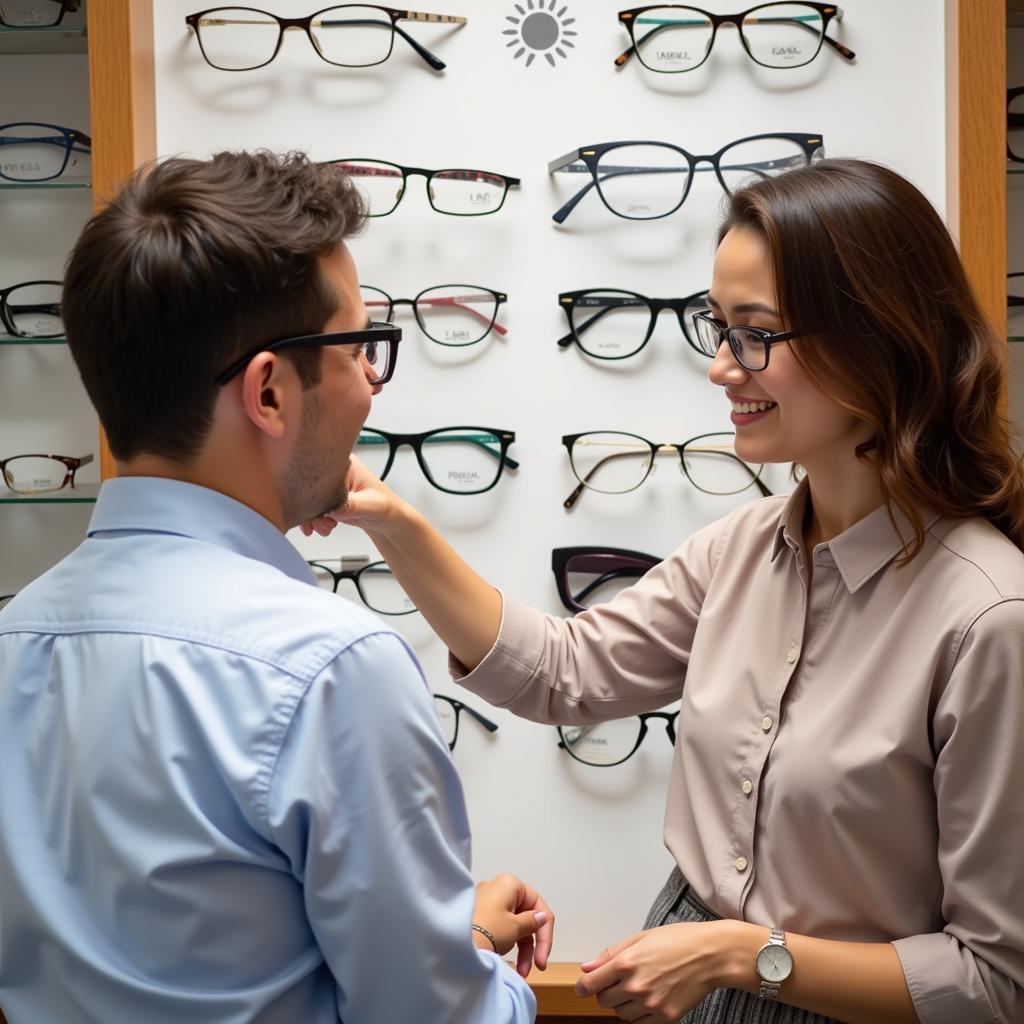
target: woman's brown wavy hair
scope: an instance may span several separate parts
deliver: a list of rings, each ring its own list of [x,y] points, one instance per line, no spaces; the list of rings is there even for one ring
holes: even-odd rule
[[[957,518],[983,515],[1019,547],[1024,548],[1024,470],[1012,446],[1004,399],[1007,361],[1006,345],[982,314],[949,233],[934,208],[916,187],[890,169],[865,161],[832,159],[748,185],[733,195],[718,239],[737,226],[756,230],[767,243],[777,301],[784,325],[799,336],[790,346],[796,360],[813,384],[874,428],[874,439],[857,447],[857,456],[878,466],[889,511],[896,505],[908,518],[914,533],[901,560],[906,564],[920,552],[926,539],[923,510]]]

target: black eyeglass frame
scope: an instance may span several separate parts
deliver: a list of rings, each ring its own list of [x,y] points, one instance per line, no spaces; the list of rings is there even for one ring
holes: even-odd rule
[[[67,168],[72,152],[91,154],[91,137],[78,130],[43,122],[13,122],[0,125],[0,154],[4,146],[37,142],[57,145],[57,140],[48,138],[34,139],[30,137],[16,137],[4,140],[2,133],[7,129],[21,127],[35,127],[49,129],[60,133],[63,137],[64,156],[59,170],[54,174],[36,178],[22,178],[12,177],[0,170],[0,179],[22,183],[27,182],[38,182],[54,180],[62,175]]]
[[[630,140],[602,143],[580,147],[548,163],[548,173],[590,173],[591,179],[551,216],[554,221],[561,225],[591,189],[595,187],[605,207],[614,215],[624,219],[646,221],[671,216],[683,205],[692,187],[694,176],[700,169],[700,164],[710,164],[720,184],[728,196],[732,194],[722,174],[721,158],[733,146],[765,139],[775,139],[789,141],[799,146],[805,158],[802,162],[795,157],[763,162],[764,170],[787,169],[811,165],[819,152],[824,156],[824,142],[822,134],[768,132],[733,140],[712,154],[694,154],[674,144],[656,140]],[[598,165],[603,155],[618,148],[648,146],[664,148],[677,153],[687,161],[687,176],[681,198],[672,209],[652,217],[638,217],[616,211],[608,201],[601,187],[601,181],[627,174],[675,173],[684,169],[670,167],[616,168],[600,177]],[[755,169],[755,164],[743,164],[744,168]]]
[[[77,472],[80,468],[93,462],[94,454],[87,454],[80,457],[73,457],[48,453],[21,453],[0,460],[0,476],[8,490],[16,494],[43,493],[54,493],[67,487],[74,489],[76,485],[75,477]],[[64,465],[66,471],[64,479],[57,487],[37,491],[20,491],[12,487],[8,479],[7,470],[8,464],[19,459],[29,459],[27,458],[44,459],[55,461]]]
[[[518,188],[521,184],[521,179],[496,172],[465,168],[443,168],[434,170],[418,167],[400,165],[391,161],[368,157],[351,157],[340,159],[321,161],[321,163],[335,166],[355,182],[361,175],[352,174],[345,169],[345,164],[357,164],[361,161],[393,168],[399,172],[402,179],[402,185],[392,206],[384,212],[368,213],[368,217],[375,218],[390,215],[402,201],[407,190],[407,179],[411,176],[423,176],[426,180],[425,185],[428,201],[432,209],[444,215],[463,217],[473,217],[490,215],[498,212],[503,206],[510,188]],[[478,212],[460,213],[442,209],[435,205],[430,186],[433,179],[443,175],[449,176],[448,180],[460,180],[473,181],[485,176],[501,180],[504,186],[500,202],[492,209]]]
[[[378,478],[383,480],[391,470],[397,451],[405,445],[412,448],[421,471],[432,486],[445,493],[460,495],[473,495],[487,492],[497,485],[505,468],[515,470],[519,468],[519,462],[507,454],[509,446],[515,441],[515,432],[507,430],[476,425],[454,425],[417,433],[392,433],[365,425],[360,433],[360,441],[365,433],[375,434],[385,439],[389,446],[389,450],[386,463]],[[429,437],[454,431],[464,431],[468,430],[492,435],[498,439],[499,450],[495,451],[481,442],[480,447],[498,461],[498,471],[492,482],[485,487],[474,490],[458,490],[444,487],[434,479],[423,456],[423,443],[429,443]],[[358,458],[359,440],[354,451]],[[453,437],[453,440],[466,440]]]
[[[433,700],[445,702],[452,707],[455,717],[455,726],[451,742],[447,744],[450,751],[454,750],[458,736],[461,712],[465,712],[483,727],[492,734],[498,730],[498,724],[489,719],[466,704],[454,698],[439,694],[432,694]]]
[[[653,720],[664,720],[666,728],[666,732],[671,743],[674,747],[676,740],[675,724],[679,714],[678,710],[674,712],[666,712],[662,711],[643,713],[633,717],[639,718],[639,726],[637,738],[635,744],[628,754],[617,761],[600,764],[585,760],[574,754],[566,738],[562,728],[589,728],[585,725],[569,727],[558,726],[559,741],[558,747],[564,750],[576,761],[589,767],[614,767],[622,764],[633,756],[642,744],[648,730],[648,723]]]
[[[1007,131],[1015,130],[1024,130],[1024,113],[1011,112],[1009,108],[1014,99],[1024,94],[1024,86],[1007,89]],[[1019,163],[1024,163],[1024,155],[1017,155],[1011,149],[1008,136],[1007,141],[1007,156],[1009,160]]]
[[[754,56],[743,32],[743,20],[753,12],[768,7],[793,6],[793,3],[770,3],[760,4],[739,13],[717,15],[691,5],[667,4],[654,4],[619,12],[617,18],[630,34],[631,46],[614,60],[615,66],[621,68],[635,55],[644,68],[656,73],[668,74],[685,73],[704,65],[710,55],[715,43],[718,29],[724,24],[733,24],[737,29],[742,46],[749,57],[760,66],[775,70],[783,70],[805,66],[813,61],[819,55],[823,43],[827,43],[849,62],[856,59],[855,52],[826,34],[831,21],[842,21],[843,11],[838,6],[803,0],[795,0],[803,6],[815,9],[822,17],[822,27],[817,49],[811,57],[799,64],[790,64],[783,67],[763,63]],[[649,66],[640,54],[639,47],[661,30],[657,27],[637,42],[635,31],[636,22],[646,11],[666,9],[694,10],[708,19],[712,26],[712,34],[704,59],[690,67],[673,71]],[[800,22],[795,23],[817,34],[817,30]]]
[[[62,289],[62,281],[40,280],[23,282],[0,290],[0,323],[9,334],[15,337],[44,339],[64,337],[64,330],[54,334],[31,334],[18,330],[14,321],[14,310],[21,312],[37,312],[46,313],[60,317],[61,313],[60,304],[42,303],[25,305],[21,304],[11,305],[8,299],[9,295],[18,289],[40,285],[54,285]]]
[[[345,569],[345,558],[340,559],[329,559],[333,561],[339,561],[341,568],[337,570],[326,564],[327,559],[317,559],[307,560],[308,565],[326,572],[333,580],[332,593],[337,594],[341,582],[347,579],[352,581],[363,604],[378,614],[390,616],[401,616],[415,613],[419,610],[415,607],[402,611],[387,611],[379,608],[369,601],[363,588],[360,580],[363,574],[369,574],[373,571],[379,571],[382,566],[393,576],[387,562],[379,559],[362,565],[357,569]]]
[[[385,384],[392,378],[397,362],[398,345],[402,337],[402,329],[392,324],[375,322],[367,328],[355,331],[333,332],[284,338],[255,348],[232,363],[213,379],[216,384],[223,386],[239,373],[258,355],[265,352],[276,353],[293,349],[345,345],[383,344],[389,346],[384,375],[367,378],[371,385]]]
[[[565,313],[570,332],[558,340],[557,345],[564,350],[575,342],[582,352],[593,358],[611,361],[626,359],[636,355],[646,346],[654,332],[659,314],[666,309],[674,311],[686,341],[693,350],[702,356],[708,356],[691,335],[691,328],[686,319],[686,310],[695,305],[706,305],[706,298],[708,290],[703,290],[683,298],[651,298],[629,290],[616,288],[590,288],[559,293],[558,300]],[[588,349],[580,336],[585,330],[611,310],[637,304],[645,305],[649,313],[649,323],[642,342],[632,351],[622,355],[603,355]],[[580,325],[573,322],[573,310],[579,308],[580,300],[591,294],[606,295],[623,296],[623,301],[605,305],[602,310]]]
[[[508,294],[480,285],[454,283],[437,285],[423,289],[413,298],[394,298],[383,289],[373,285],[361,284],[361,289],[377,292],[388,301],[387,320],[391,321],[396,306],[410,306],[419,328],[427,338],[439,345],[452,348],[463,348],[478,344],[487,338],[496,325],[500,306],[508,300]],[[491,296],[495,302],[494,310],[486,329],[480,337],[468,342],[455,343],[441,340],[430,333],[419,310],[419,302],[428,293],[443,288],[456,288],[475,289]],[[469,310],[478,316],[478,311]]]
[[[251,71],[267,66],[278,56],[286,30],[296,29],[304,32],[318,56],[331,66],[352,68],[377,66],[387,61],[392,54],[395,34],[400,35],[433,70],[440,71],[445,69],[447,65],[396,24],[402,20],[463,25],[469,20],[461,16],[437,15],[390,8],[368,3],[332,5],[303,18],[286,18],[255,8],[236,6],[223,6],[194,13],[185,17],[185,23],[196,36],[202,56],[209,66],[222,71]],[[391,37],[387,54],[379,60],[364,64],[345,64],[330,60],[324,55],[311,34],[313,20],[329,11],[346,7],[371,8],[382,12],[388,16],[391,22]],[[271,18],[278,22],[278,38],[272,55],[267,61],[244,68],[226,68],[211,61],[203,45],[200,29],[200,19],[224,10],[247,11]]]
[[[714,359],[723,341],[727,341],[732,355],[740,365],[749,372],[758,373],[768,368],[772,346],[793,340],[797,337],[797,333],[792,331],[771,332],[765,329],[743,325],[726,326],[714,317],[712,311],[709,309],[692,315],[696,336],[700,338],[699,322],[704,322],[718,332],[718,341],[715,354],[710,356]],[[752,367],[742,360],[742,343],[738,342],[733,332],[743,331],[751,335],[763,345],[764,353],[764,366]]]
[[[59,8],[55,20],[47,23],[28,26],[11,25],[4,21],[3,16],[2,9],[0,9],[0,25],[11,28],[22,28],[26,29],[54,27],[60,25],[66,13],[74,13],[78,11],[80,6],[80,0],[46,0],[46,2],[57,4]]]
[[[560,599],[564,607],[573,614],[587,610],[591,606],[583,604],[582,600],[600,586],[612,579],[626,578],[637,581],[663,559],[648,554],[628,549],[596,546],[567,546],[552,549],[551,565]],[[569,565],[573,559],[589,557],[607,561],[610,565],[576,595],[569,588]]]

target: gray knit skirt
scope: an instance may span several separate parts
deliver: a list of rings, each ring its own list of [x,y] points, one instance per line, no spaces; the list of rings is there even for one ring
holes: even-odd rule
[[[833,1019],[792,1007],[780,1002],[765,1000],[741,990],[731,989],[717,989],[682,1018],[681,1024],[841,1024]],[[650,910],[644,928],[649,928],[682,922],[705,922],[720,919],[694,895],[678,868],[674,868]]]

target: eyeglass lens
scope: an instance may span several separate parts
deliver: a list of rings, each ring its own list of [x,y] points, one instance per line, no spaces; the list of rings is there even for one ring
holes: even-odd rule
[[[824,33],[824,17],[816,8],[801,3],[777,3],[763,5],[746,12],[740,24],[741,41],[750,57],[761,65],[774,68],[798,67],[810,62],[820,50]],[[635,19],[633,34],[639,59],[649,69],[660,72],[683,72],[694,69],[707,58],[715,38],[714,22],[700,9],[682,6],[666,6],[646,10]]]
[[[489,172],[464,169],[445,169],[429,173],[428,196],[432,207],[439,212],[464,216],[482,215],[496,211],[503,203],[507,187],[505,179]],[[388,215],[396,208],[404,193],[406,184],[406,173],[401,166],[384,161],[358,160],[335,161],[335,165],[353,180],[364,199],[371,218]]]
[[[338,593],[342,579],[351,579],[361,600],[371,609],[385,615],[406,615],[418,610],[395,578],[388,565],[382,561],[369,562],[364,558],[328,559],[313,560],[309,563],[320,586]],[[333,568],[334,564],[339,566],[338,571]]]
[[[40,493],[59,490],[63,487],[68,476],[68,467],[58,460],[42,456],[16,456],[7,460],[3,470],[4,480],[9,489],[17,493],[24,494]]]
[[[762,335],[739,326],[726,329],[718,325],[708,317],[698,316],[693,320],[701,350],[710,356],[714,357],[722,343],[728,341],[732,354],[743,367],[753,372],[759,372],[767,366],[768,350]]]
[[[1012,121],[1008,128],[1008,149],[1013,159],[1019,162],[1024,162],[1024,92],[1022,92],[1010,99],[1008,106],[1008,116]]]
[[[59,23],[63,13],[63,4],[58,0],[5,0],[0,6],[0,25],[11,27],[48,27]]]
[[[605,553],[596,552],[571,556],[566,562],[564,571],[568,592],[579,607],[586,608],[611,600],[617,593],[634,583],[648,571],[655,562],[643,563],[636,559]]]
[[[35,282],[10,288],[4,299],[0,314],[4,329],[15,337],[32,338],[51,338],[64,337],[64,328],[60,312],[62,289],[60,282]]]
[[[462,347],[482,341],[491,331],[497,315],[498,299],[494,292],[472,285],[456,284],[439,286],[424,290],[413,300],[402,300],[403,304],[411,301],[417,322],[425,335],[438,344],[453,347]],[[382,290],[369,286],[360,286],[363,302],[371,315],[392,316],[393,310],[392,299]]]
[[[64,173],[69,163],[73,167],[78,166],[79,158],[76,154],[69,158],[71,139],[62,132],[49,125],[32,123],[18,123],[0,126],[0,176],[15,181],[40,181],[54,178]]]
[[[575,298],[570,309],[570,317],[573,333],[581,349],[591,357],[604,359],[622,359],[639,352],[647,341],[654,327],[654,311],[646,298],[635,293],[614,289],[591,290]],[[687,305],[679,323],[691,343],[696,343],[691,320],[692,314],[705,308],[704,295],[693,297]]]

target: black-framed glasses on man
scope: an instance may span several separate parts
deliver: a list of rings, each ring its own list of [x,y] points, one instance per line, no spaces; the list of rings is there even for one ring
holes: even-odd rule
[[[16,28],[43,28],[60,25],[65,14],[77,12],[80,6],[80,0],[9,0],[0,5],[0,26]]]
[[[1024,163],[1024,86],[1008,89],[1007,94],[1007,155],[1009,160],[1020,163]]]
[[[715,318],[710,309],[693,315],[692,319],[699,345],[705,354],[714,358],[723,342],[728,342],[730,350],[737,362],[750,372],[760,372],[767,368],[772,346],[793,340],[797,335],[791,331],[774,332],[759,328],[741,325],[727,326]]]
[[[361,285],[360,290],[364,305],[372,315],[380,314],[391,322],[396,306],[410,306],[418,325],[425,336],[437,344],[448,347],[466,347],[482,341],[493,331],[502,336],[507,335],[507,329],[497,321],[499,306],[508,300],[505,293],[477,285],[464,284],[435,285],[422,290],[414,298],[394,298],[383,290],[369,285]]]
[[[391,616],[406,615],[418,611],[403,589],[384,560],[371,561],[368,556],[344,556],[340,558],[321,558],[307,561],[313,570],[319,585],[337,594],[342,581],[347,579],[352,582],[361,601],[368,607],[379,614]]]
[[[363,346],[360,356],[370,385],[386,384],[393,375],[397,359],[397,348],[402,336],[402,330],[393,324],[373,322],[363,330],[326,333],[285,338],[256,347],[236,360],[214,378],[216,384],[223,386],[244,369],[255,356],[264,352],[276,353],[299,348],[309,348],[340,345],[354,345]]]
[[[412,448],[421,471],[432,486],[446,493],[466,495],[484,493],[496,485],[505,468],[517,470],[520,463],[507,454],[509,446],[516,439],[513,431],[474,425],[460,425],[440,428],[418,433],[393,433],[366,427],[361,431],[354,451],[356,455],[382,481],[391,469],[398,449],[405,445]]]
[[[648,732],[649,725],[663,720],[668,739],[674,747],[676,737],[675,725],[679,712],[658,711],[587,725],[558,726],[557,730],[560,738],[558,746],[576,760],[586,765],[598,767],[609,767],[622,764],[636,753]]]
[[[564,349],[575,343],[585,355],[604,360],[621,360],[637,354],[646,346],[653,333],[660,313],[666,310],[673,312],[686,341],[696,353],[707,355],[698,343],[691,318],[693,313],[707,308],[707,289],[682,298],[651,298],[628,290],[612,288],[591,288],[560,293],[558,299],[568,321],[570,332],[558,340],[558,346]]]
[[[440,722],[443,735],[450,751],[454,749],[458,737],[460,716],[463,711],[476,721],[491,734],[497,731],[499,725],[459,700],[439,694],[433,694],[434,706]]]
[[[551,218],[557,223],[562,224],[583,198],[594,188],[609,211],[624,219],[651,220],[668,216],[680,208],[689,194],[694,176],[698,172],[712,170],[723,189],[730,195],[752,180],[761,180],[776,176],[788,170],[814,163],[824,157],[824,143],[820,133],[766,133],[737,140],[710,154],[694,154],[671,143],[646,140],[608,142],[578,148],[550,162],[548,166],[549,174],[560,173],[581,174],[591,177]]]
[[[341,67],[368,67],[384,63],[392,54],[396,33],[434,70],[443,70],[447,65],[424,47],[398,24],[403,21],[463,25],[468,21],[462,16],[423,13],[368,4],[343,4],[326,8],[305,17],[287,18],[249,7],[219,7],[192,14],[184,18],[189,31],[196,35],[203,57],[209,65],[219,70],[234,71],[254,70],[272,62],[278,54],[286,30],[297,30],[305,33],[317,55],[327,63]]]
[[[15,182],[40,182],[52,180],[61,176],[69,166],[76,167],[79,156],[91,154],[91,138],[79,130],[41,122],[17,122],[0,125],[0,179]]]
[[[435,212],[456,216],[480,216],[495,213],[502,208],[509,188],[519,187],[521,179],[488,171],[462,168],[448,168],[436,170],[400,165],[386,161],[353,157],[339,160],[324,161],[340,170],[354,182],[365,200],[370,217],[387,216],[395,210],[405,194],[408,176],[425,177],[428,200]]]
[[[590,546],[568,546],[553,549],[551,565],[560,599],[568,611],[576,613],[609,600],[623,588],[635,582],[662,560],[655,556],[636,551],[614,547]]]
[[[0,469],[5,485],[14,493],[27,495],[58,491],[66,487],[74,488],[76,484],[76,473],[83,466],[93,462],[94,454],[88,454],[78,457],[49,454],[22,454],[0,460]]]
[[[562,505],[568,510],[574,507],[585,489],[607,494],[623,494],[637,489],[653,472],[657,455],[678,455],[681,470],[693,486],[705,493],[713,495],[734,495],[754,486],[765,497],[773,494],[759,477],[764,466],[747,464],[735,453],[733,432],[712,432],[696,436],[682,443],[657,443],[631,433],[618,431],[591,431],[563,436],[562,443],[568,451],[572,470],[579,483]]]
[[[62,281],[45,280],[25,282],[0,290],[0,323],[5,331],[13,337],[46,339],[64,337],[64,327],[61,316]]]
[[[742,46],[749,57],[761,66],[776,69],[800,67],[814,61],[825,42],[849,62],[857,57],[853,51],[826,34],[830,23],[842,21],[843,10],[832,4],[809,2],[775,2],[758,5],[736,14],[714,14],[696,7],[673,4],[653,5],[618,12],[618,19],[630,34],[632,45],[615,59],[615,65],[622,68],[635,53],[644,67],[659,73],[680,73],[696,69],[708,59],[721,26],[731,24],[737,29]]]

